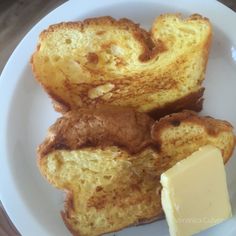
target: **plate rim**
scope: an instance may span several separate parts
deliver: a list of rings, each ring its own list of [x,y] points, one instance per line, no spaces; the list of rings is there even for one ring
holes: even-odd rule
[[[103,7],[111,5],[113,3],[129,3],[125,0],[101,0],[103,1],[90,0],[89,3],[84,3],[83,0],[70,0],[70,1],[63,3],[41,19],[38,23],[34,25],[20,42],[8,60],[0,76],[0,105],[3,115],[0,116],[0,147],[2,155],[0,157],[1,164],[0,177],[0,199],[7,213],[20,233],[24,235],[29,235],[27,230],[22,226],[22,217],[18,218],[21,214],[25,217],[24,221],[31,219],[31,225],[36,228],[37,235],[45,235],[45,231],[39,223],[33,219],[28,209],[26,209],[24,201],[16,190],[14,181],[7,159],[7,124],[12,96],[16,87],[19,78],[21,73],[27,65],[25,61],[16,67],[15,70],[17,75],[11,80],[7,79],[8,75],[12,74],[12,68],[14,68],[17,60],[20,56],[27,43],[31,42],[31,46],[35,45],[35,40],[33,43],[30,36],[34,35],[34,40],[36,34],[38,35],[42,30],[52,23],[60,21],[60,13],[80,5],[80,12],[77,13],[79,16],[87,11],[95,10],[99,7]],[[236,22],[236,13],[232,10],[216,0],[210,0],[206,4],[213,6],[214,10],[218,10],[219,12],[224,13],[224,20],[223,22],[217,19],[217,17],[211,17],[212,21],[230,38],[235,46],[236,48],[236,31],[233,31],[232,21]],[[190,4],[196,6],[206,3],[204,0],[178,0],[178,2],[169,1],[169,3],[162,0],[132,0],[128,2],[142,2],[159,4],[172,7],[173,8],[178,5],[186,4],[182,10],[188,10]],[[14,205],[9,199],[9,196],[13,194],[17,200]],[[16,209],[20,210],[20,214],[16,215]],[[32,50],[30,46],[28,50]]]

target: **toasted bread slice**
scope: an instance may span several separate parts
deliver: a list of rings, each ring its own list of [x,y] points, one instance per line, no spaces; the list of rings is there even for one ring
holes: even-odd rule
[[[66,111],[86,107],[92,107],[103,104],[132,107],[141,112],[148,112],[159,117],[184,108],[199,111],[202,107],[202,99],[203,91],[202,82],[204,78],[212,31],[209,20],[199,15],[193,15],[186,19],[177,14],[167,14],[159,16],[154,22],[149,33],[128,19],[116,20],[110,17],[104,17],[89,19],[82,22],[73,22],[56,24],[41,33],[37,49],[31,59],[33,71],[37,80],[54,100],[58,111]]]
[[[161,188],[159,180],[161,174],[178,161],[188,156],[202,145],[209,144],[219,147],[223,154],[224,160],[228,160],[234,148],[234,136],[231,125],[227,122],[205,117],[199,117],[196,113],[187,112],[175,114],[170,117],[166,117],[153,125],[154,121],[144,114],[135,112],[131,109],[125,108],[113,108],[101,109],[82,109],[70,112],[56,122],[49,130],[49,134],[38,150],[38,164],[41,172],[52,185],[67,192],[67,198],[62,216],[65,223],[74,235],[89,236],[94,236],[121,229],[130,225],[150,222],[163,216],[160,197],[156,190]]]
[[[204,117],[199,116],[194,112],[188,111],[184,111],[180,113],[175,113],[165,117],[156,122],[152,128],[152,138],[155,142],[155,143],[159,148],[158,150],[160,155],[165,158],[170,158],[169,164],[172,166],[187,156],[198,150],[200,146],[211,144],[218,148],[222,151],[222,155],[224,159],[225,164],[233,153],[235,142],[234,135],[232,131],[233,127],[229,122],[212,118],[208,116]]]

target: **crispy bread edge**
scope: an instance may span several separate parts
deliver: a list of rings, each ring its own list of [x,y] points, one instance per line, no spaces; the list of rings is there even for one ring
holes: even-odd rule
[[[169,115],[162,118],[158,121],[155,122],[151,130],[151,134],[152,138],[160,149],[162,144],[161,139],[161,135],[165,130],[166,129],[171,126],[179,126],[181,122],[187,122],[200,125],[200,126],[204,127],[205,130],[210,136],[215,137],[221,133],[222,132],[232,132],[233,135],[233,126],[227,121],[211,118],[213,117],[207,116],[199,116],[196,112],[187,110],[184,111],[179,113],[174,113]],[[235,135],[234,137],[234,143],[228,156],[224,156],[225,163],[229,160],[232,155],[234,149],[235,143]],[[217,121],[217,126],[216,124]]]
[[[152,118],[156,119],[160,119],[160,118],[165,116],[174,112],[179,112],[183,110],[184,109],[192,110],[198,112],[199,112],[202,110],[203,104],[203,100],[204,102],[203,96],[205,88],[201,88],[196,92],[192,93],[175,101],[172,103],[167,104],[165,107],[153,110],[148,113]]]
[[[155,119],[159,119],[162,117],[172,113],[179,112],[183,110],[191,110],[196,112],[200,112],[202,110],[203,106],[203,102],[204,100],[203,96],[205,88],[201,87],[199,90],[177,100],[172,103],[167,104],[165,107],[149,111],[148,114]],[[203,53],[203,62],[204,74],[205,74],[209,57],[210,50],[212,42],[212,26],[210,23],[209,19],[198,14],[194,14],[185,19],[182,17],[181,13],[178,13],[174,14],[170,14],[160,15],[159,17],[161,18],[167,16],[165,15],[175,16],[182,19],[186,21],[191,20],[203,20],[208,23],[208,25],[210,29],[210,34],[205,43]],[[157,19],[155,21],[159,19],[157,17]],[[205,79],[204,77],[203,80]]]
[[[109,106],[102,106],[92,109],[81,108],[81,109],[71,111],[67,113],[62,117],[57,119],[57,121],[49,128],[47,137],[38,148],[37,152],[40,158],[42,158],[51,152],[58,149],[73,150],[85,147],[103,147],[115,145],[131,154],[138,153],[149,146],[153,146],[153,143],[151,139],[151,128],[154,123],[154,120],[144,113],[136,112],[133,108]]]
[[[72,234],[74,236],[79,236],[81,235],[79,231],[77,231],[73,228],[69,222],[68,217],[69,219],[68,215],[70,214],[70,211],[73,211],[73,195],[69,192],[65,192],[67,193],[66,197],[67,195],[64,205],[64,211],[61,211],[61,216],[64,223],[69,230]],[[117,228],[111,231],[108,231],[104,234],[113,233],[132,226],[138,226],[154,222],[155,221],[160,220],[164,218],[164,214],[163,211],[158,215],[156,216],[151,219],[143,219],[136,223],[127,225],[123,227],[119,228]],[[96,235],[99,236],[101,235]]]

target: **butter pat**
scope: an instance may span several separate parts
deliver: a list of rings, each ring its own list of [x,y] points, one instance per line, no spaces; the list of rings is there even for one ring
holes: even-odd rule
[[[208,145],[201,148],[185,159],[181,161],[161,175],[161,183],[163,187],[161,194],[162,206],[164,210],[169,227],[170,235],[173,236],[189,236],[206,229],[221,222],[232,216],[227,187],[225,170],[221,151],[213,146]]]

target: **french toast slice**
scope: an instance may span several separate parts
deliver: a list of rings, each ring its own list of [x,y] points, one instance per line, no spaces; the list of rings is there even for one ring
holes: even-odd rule
[[[70,22],[53,25],[40,34],[37,50],[31,58],[32,68],[36,79],[53,99],[56,110],[63,112],[84,107],[93,107],[105,104],[110,105],[134,107],[137,111],[149,113],[157,117],[184,109],[192,109],[199,112],[202,107],[202,97],[204,89],[202,83],[204,79],[212,32],[211,24],[208,19],[196,14],[185,19],[179,14],[166,14],[158,17],[154,22],[149,33],[137,24],[127,19],[116,20],[110,17],[91,18],[81,22]]]
[[[199,147],[211,144],[218,148],[222,151],[222,155],[224,159],[224,164],[228,161],[231,156],[234,149],[235,142],[234,135],[232,131],[233,127],[229,122],[213,118],[209,116],[202,117],[191,111],[185,111],[176,113],[166,116],[158,121],[156,121],[151,130],[152,138],[157,146],[159,147],[158,151],[160,155],[164,158],[170,158],[169,164],[172,166],[187,156],[188,156],[199,149]]]
[[[55,187],[64,190],[67,194],[64,211],[62,213],[63,220],[73,234],[83,236],[94,236],[119,230],[128,226],[150,222],[163,216],[160,194],[161,185],[159,181],[160,175],[178,161],[186,157],[203,145],[210,144],[219,148],[222,152],[225,163],[229,159],[234,148],[234,139],[233,128],[228,122],[206,117],[200,117],[195,113],[186,111],[168,116],[156,122],[143,113],[139,113],[129,108],[112,108],[84,109],[68,112],[51,127],[45,141],[38,147],[38,166],[43,176]]]

